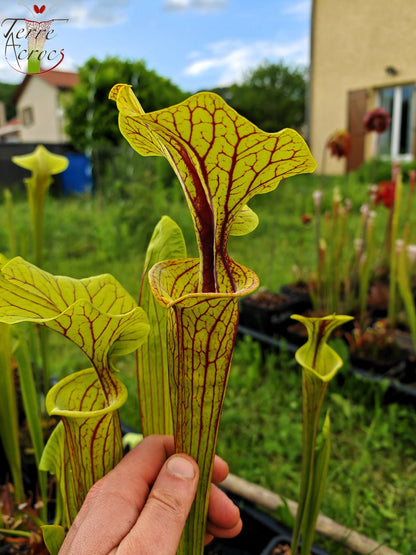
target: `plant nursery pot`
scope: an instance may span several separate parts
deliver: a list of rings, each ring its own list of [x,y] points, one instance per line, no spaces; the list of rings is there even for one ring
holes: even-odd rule
[[[282,323],[286,322],[291,314],[305,310],[305,300],[298,296],[293,297],[284,293],[276,293],[268,291],[260,291],[241,300],[240,317],[240,324],[250,329],[256,330],[271,336],[279,332]]]
[[[401,380],[401,383],[412,385],[415,390],[415,396],[416,394],[416,356],[410,355],[406,362],[406,367],[404,373],[404,375]]]
[[[274,536],[287,533],[287,529],[279,522],[263,511],[259,509],[253,504],[238,496],[228,494],[229,496],[239,508],[243,526],[241,533],[234,538],[226,539],[215,539],[205,548],[204,555],[260,555]]]
[[[35,553],[38,555],[43,555],[43,553],[47,555],[48,552],[42,552],[34,551],[33,546],[29,544],[28,539],[23,543],[19,543],[15,542],[11,543],[6,543],[0,547],[0,555],[32,555]]]
[[[376,279],[370,286],[368,295],[367,300],[367,305],[371,314],[372,318],[381,318],[386,316],[388,307],[389,293],[389,285],[388,280],[384,279]]]
[[[9,467],[3,447],[1,440],[0,441],[0,485],[5,483],[6,479],[10,477],[10,472]]]
[[[37,491],[37,484],[38,478],[36,462],[33,452],[27,452],[24,450],[21,451],[21,468],[22,466],[21,474],[25,491],[28,495],[30,494],[35,495]],[[12,480],[12,478],[7,459],[0,440],[0,486],[5,484]]]
[[[396,377],[406,368],[407,358],[407,353],[403,352],[402,356],[389,360],[375,359],[354,353],[350,353],[350,362],[352,367],[372,372],[381,376],[390,377]]]
[[[280,287],[280,292],[288,295],[296,297],[300,297],[304,300],[311,304],[311,300],[309,290],[309,286],[307,282],[301,281],[297,281],[297,282],[286,284]]]
[[[291,543],[291,537],[287,535],[280,535],[272,539],[266,547],[261,553],[261,555],[291,555],[291,551],[290,547]],[[312,546],[311,555],[328,555],[327,552],[315,546]]]
[[[379,382],[384,381],[388,384],[384,394],[384,401],[410,405],[416,407],[416,361],[412,358],[399,362],[396,366],[391,366],[386,372],[374,372],[373,370],[351,365],[351,372],[360,377],[372,382]]]
[[[286,325],[281,331],[281,335],[290,343],[298,347],[304,344],[307,340],[307,331],[304,325],[297,321],[290,319],[286,320]]]
[[[290,529],[279,521],[270,515],[242,497],[226,492],[229,497],[236,503],[240,510],[243,526],[241,533],[234,538],[226,539],[215,539],[205,548],[204,555],[267,555],[272,552],[270,547],[276,538],[285,538],[286,543],[290,545],[291,533]],[[312,555],[330,555],[322,550],[315,550],[315,545],[312,551]]]

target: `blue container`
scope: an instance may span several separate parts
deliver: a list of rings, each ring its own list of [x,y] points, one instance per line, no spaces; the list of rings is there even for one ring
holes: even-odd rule
[[[65,154],[69,162],[68,168],[61,174],[63,192],[65,195],[74,194],[81,194],[91,192],[93,187],[91,165],[87,156],[83,154],[74,153]]]

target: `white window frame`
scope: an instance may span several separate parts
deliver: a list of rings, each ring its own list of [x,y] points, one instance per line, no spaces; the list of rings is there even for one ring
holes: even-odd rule
[[[413,85],[409,83],[408,84],[383,88],[386,89],[390,88],[394,90],[393,97],[393,104],[391,128],[391,142],[389,155],[382,155],[382,157],[388,158],[394,160],[411,161],[413,158],[413,142],[414,140],[412,131],[411,132],[409,148],[410,152],[402,154],[399,154],[400,144],[400,128],[402,116],[402,112],[403,88]],[[414,90],[411,105],[411,111],[409,118],[411,130],[413,131],[414,123],[415,95],[416,88],[413,84]],[[377,92],[377,106],[381,106],[381,93],[383,89],[379,89]],[[373,142],[373,151],[376,151],[378,138],[374,132]]]

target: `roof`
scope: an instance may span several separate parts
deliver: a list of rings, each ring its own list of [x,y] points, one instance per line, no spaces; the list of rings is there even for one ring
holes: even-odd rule
[[[17,89],[14,96],[14,103],[16,103],[21,95],[25,89],[30,79],[34,78],[41,79],[45,81],[51,85],[56,87],[60,89],[66,89],[71,88],[76,85],[79,81],[79,77],[77,73],[72,72],[56,71],[48,71],[48,72],[36,74],[27,74]]]
[[[51,84],[60,88],[71,88],[79,82],[79,78],[78,73],[59,71],[50,71],[44,73],[38,74],[38,77],[46,81]]]
[[[20,123],[18,119],[16,118],[12,118],[14,119],[9,120],[4,126],[0,127],[0,136],[2,136],[16,134],[20,131]]]

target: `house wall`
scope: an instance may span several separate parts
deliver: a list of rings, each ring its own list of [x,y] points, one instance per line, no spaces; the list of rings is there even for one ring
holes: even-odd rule
[[[18,117],[21,123],[21,142],[45,142],[56,143],[65,142],[68,140],[62,129],[62,111],[59,105],[59,90],[42,79],[32,75],[17,102],[17,111]],[[28,110],[32,110],[33,121],[30,123],[30,115]]]
[[[318,172],[323,171],[322,164],[323,151],[328,137],[337,129],[348,129],[348,92],[368,89],[368,109],[374,108],[376,88],[416,83],[416,0],[313,0],[311,32],[310,133],[310,144],[312,152],[318,162]],[[344,173],[346,168],[345,159],[338,160],[327,154],[324,173],[333,174]],[[365,139],[365,159],[371,158],[373,146],[373,138],[370,133]],[[399,72],[394,77],[385,72],[388,66],[394,67]]]
[[[4,126],[5,125],[7,121],[6,114],[6,110],[5,103],[2,101],[0,101],[0,127]]]

